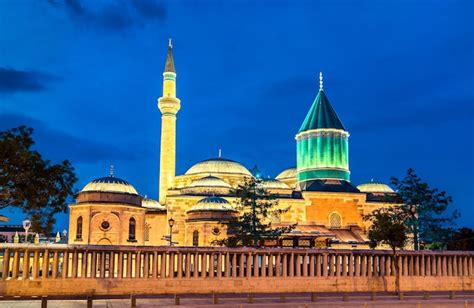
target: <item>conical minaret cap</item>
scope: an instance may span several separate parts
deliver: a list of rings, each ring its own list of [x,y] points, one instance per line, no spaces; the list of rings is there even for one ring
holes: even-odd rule
[[[167,55],[164,71],[165,72],[171,72],[176,73],[175,68],[173,56],[172,49],[172,42],[170,38],[169,41]]]
[[[320,75],[320,88],[318,93],[315,99],[300,128],[299,133],[310,130],[319,129],[338,129],[346,131],[344,126],[329,101],[323,90],[323,77],[321,72]]]

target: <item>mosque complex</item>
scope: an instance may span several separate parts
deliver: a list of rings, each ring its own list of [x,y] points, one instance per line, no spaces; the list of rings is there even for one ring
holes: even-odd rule
[[[212,246],[214,242],[227,236],[226,227],[220,222],[239,214],[235,209],[238,200],[233,194],[233,190],[253,177],[250,171],[238,162],[220,157],[201,161],[192,166],[182,175],[175,175],[176,157],[176,118],[182,104],[176,95],[176,76],[171,39],[168,48],[163,76],[163,94],[158,100],[158,108],[162,113],[159,186],[159,201],[141,196],[131,184],[111,174],[91,181],[78,193],[75,203],[70,205],[68,243],[74,245],[121,245],[144,246],[169,245],[172,240],[177,246]],[[274,179],[265,179],[261,184],[264,189],[276,197],[278,207],[290,209],[271,224],[275,226],[285,226],[297,223],[296,228],[276,241],[277,245],[288,247],[309,247],[355,249],[368,248],[367,231],[370,223],[363,220],[363,216],[378,208],[394,205],[396,193],[386,184],[372,182],[355,186],[350,182],[348,132],[331,105],[323,89],[323,77],[320,73],[320,89],[299,130],[296,134],[296,167],[284,170]]]

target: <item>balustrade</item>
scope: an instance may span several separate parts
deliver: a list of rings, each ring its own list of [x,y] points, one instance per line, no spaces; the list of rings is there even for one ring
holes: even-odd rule
[[[0,247],[0,280],[73,279],[121,279],[125,278],[142,279],[192,279],[260,278],[277,279],[281,277],[362,277],[395,276],[395,262],[397,262],[401,276],[468,276],[473,274],[473,252],[458,252],[404,251],[398,252],[396,261],[390,251],[366,251],[295,249],[213,248],[161,247],[120,247],[92,246],[36,247],[32,246],[16,247]]]

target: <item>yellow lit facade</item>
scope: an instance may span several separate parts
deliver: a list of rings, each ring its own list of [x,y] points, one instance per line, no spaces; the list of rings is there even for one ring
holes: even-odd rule
[[[176,116],[182,105],[176,95],[176,73],[170,40],[163,77],[163,92],[158,102],[162,122],[160,151],[159,200],[154,200],[141,196],[131,184],[112,175],[92,181],[79,193],[75,204],[70,205],[69,244],[126,245],[169,245],[169,234],[172,229],[172,241],[181,246],[208,246],[227,235],[227,231],[221,222],[239,213],[234,210],[238,201],[232,194],[232,190],[253,176],[246,167],[237,162],[220,157],[201,161],[190,167],[185,174],[176,176]],[[298,224],[296,229],[280,239],[279,246],[307,246],[342,248],[367,248],[367,223],[362,216],[378,208],[392,205],[397,195],[386,184],[372,182],[353,187],[348,178],[349,170],[347,153],[349,136],[323,92],[321,75],[320,92],[297,135],[297,142],[306,142],[298,151],[298,166],[284,170],[272,180],[266,180],[262,184],[267,191],[277,196],[278,207],[290,209],[274,225]],[[324,151],[324,155],[311,151],[313,143],[317,151]],[[344,163],[344,174],[340,172],[340,161]],[[333,130],[344,137],[333,136]],[[168,225],[171,218],[174,222],[172,228]],[[325,144],[331,144],[331,148],[325,148]],[[318,155],[325,159],[318,160]]]

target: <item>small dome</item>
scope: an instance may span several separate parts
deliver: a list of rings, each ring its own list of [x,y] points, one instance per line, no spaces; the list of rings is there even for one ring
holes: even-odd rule
[[[277,180],[288,179],[296,179],[297,170],[296,167],[292,167],[284,170],[276,177]]]
[[[394,193],[394,190],[384,183],[376,182],[371,181],[371,182],[358,185],[357,188],[358,189],[362,192],[373,193]]]
[[[199,187],[216,187],[231,188],[230,184],[223,180],[217,177],[211,176],[206,176],[208,177],[201,178],[193,181],[188,187],[192,188]]]
[[[290,187],[286,184],[278,180],[272,179],[269,179],[265,180],[260,184],[262,188],[267,189],[289,189]]]
[[[185,174],[187,175],[203,173],[220,173],[235,174],[239,174],[251,176],[251,173],[245,167],[238,163],[234,161],[226,159],[220,158],[216,158],[214,159],[210,159],[199,162],[188,169]]]
[[[233,210],[233,209],[229,202],[223,198],[215,196],[209,196],[199,201],[192,207],[191,211],[229,211]]]
[[[156,200],[145,197],[142,200],[142,204],[141,202],[142,207],[153,209],[165,210],[166,209],[165,206],[162,205]]]
[[[90,192],[94,191],[99,192],[108,192],[125,193],[129,194],[138,195],[138,193],[134,187],[131,184],[124,180],[113,176],[107,176],[109,177],[104,177],[96,179],[90,182],[83,188],[81,192]]]

